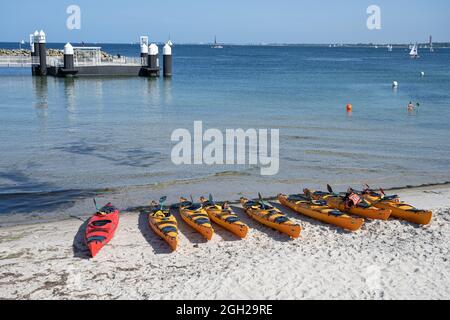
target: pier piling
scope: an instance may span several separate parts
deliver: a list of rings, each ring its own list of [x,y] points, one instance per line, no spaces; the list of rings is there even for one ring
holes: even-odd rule
[[[36,30],[33,35],[32,54],[31,53],[32,59],[32,75],[36,76],[39,72],[39,67],[37,62],[39,55],[39,32]]]
[[[149,68],[152,69],[158,69],[159,67],[159,49],[157,45],[153,43],[149,46]],[[155,75],[155,74],[152,73],[151,75]],[[157,77],[159,75],[157,74],[156,74]]]
[[[149,49],[147,44],[141,44],[141,53],[142,65],[144,66],[148,66],[149,62],[148,55],[149,57],[148,51],[149,53]]]
[[[168,43],[164,46],[163,51],[163,73],[164,77],[171,77],[172,75],[172,49],[171,47]]]
[[[47,59],[46,46],[46,36],[43,30],[42,29],[39,33],[38,41],[39,45],[39,75],[42,76],[46,76],[47,74],[47,64],[46,57]]]
[[[69,43],[67,43],[64,47],[64,69],[69,70],[75,69],[74,68],[74,51],[73,46]]]

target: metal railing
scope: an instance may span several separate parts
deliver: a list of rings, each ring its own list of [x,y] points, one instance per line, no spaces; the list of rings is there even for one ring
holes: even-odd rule
[[[100,60],[95,58],[87,57],[89,58],[75,58],[74,63],[75,67],[80,66],[78,67],[85,66],[119,66],[123,65],[130,66],[139,66],[143,65],[143,59],[139,58],[121,57],[120,58],[114,57],[107,59]]]
[[[147,60],[146,62],[145,59],[137,57],[112,57],[108,59],[99,60],[94,58],[89,57],[87,58],[75,58],[74,63],[75,67],[92,66],[142,66],[147,64]],[[0,56],[0,67],[30,67],[33,65],[40,65],[40,58],[33,56]],[[55,57],[51,56],[47,58],[47,66],[52,67],[64,67],[64,61],[63,57],[59,56]]]
[[[31,67],[32,64],[32,60],[30,56],[0,56],[0,67]]]

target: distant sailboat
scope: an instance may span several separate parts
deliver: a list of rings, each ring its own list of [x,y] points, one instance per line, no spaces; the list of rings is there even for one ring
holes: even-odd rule
[[[387,46],[388,52],[392,52],[393,50],[393,46],[391,45],[389,45]]]
[[[430,48],[430,52],[434,52],[432,37],[431,35],[430,37],[429,44]]]
[[[215,40],[213,46],[210,48],[217,49],[223,49],[223,46],[218,43],[217,42],[217,37],[215,37]]]
[[[418,49],[418,44],[416,43],[412,48],[410,52],[410,54],[409,54],[412,59],[416,59],[419,58]]]

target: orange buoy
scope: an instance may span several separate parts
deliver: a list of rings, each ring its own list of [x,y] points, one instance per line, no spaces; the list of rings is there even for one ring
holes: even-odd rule
[[[347,104],[346,108],[347,112],[352,112],[353,108],[354,107],[350,104]]]

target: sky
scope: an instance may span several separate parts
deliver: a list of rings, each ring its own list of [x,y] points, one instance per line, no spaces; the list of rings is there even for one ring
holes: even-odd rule
[[[167,41],[170,34],[173,43],[208,43],[213,41],[216,34],[220,43],[321,43],[398,43],[425,42],[431,34],[436,41],[450,42],[450,1],[446,0],[347,0],[343,1],[329,0],[180,0],[94,0],[27,0],[23,1],[2,1],[0,8],[0,41],[5,42],[28,41],[29,35],[37,29],[46,31],[48,42],[79,42],[122,43],[138,42],[141,35],[148,35],[152,41]],[[65,24],[69,16],[66,11],[71,4],[79,6],[81,13],[81,30],[69,30]],[[381,30],[368,30],[366,22],[369,16],[366,11],[370,5],[378,5],[381,10]]]

